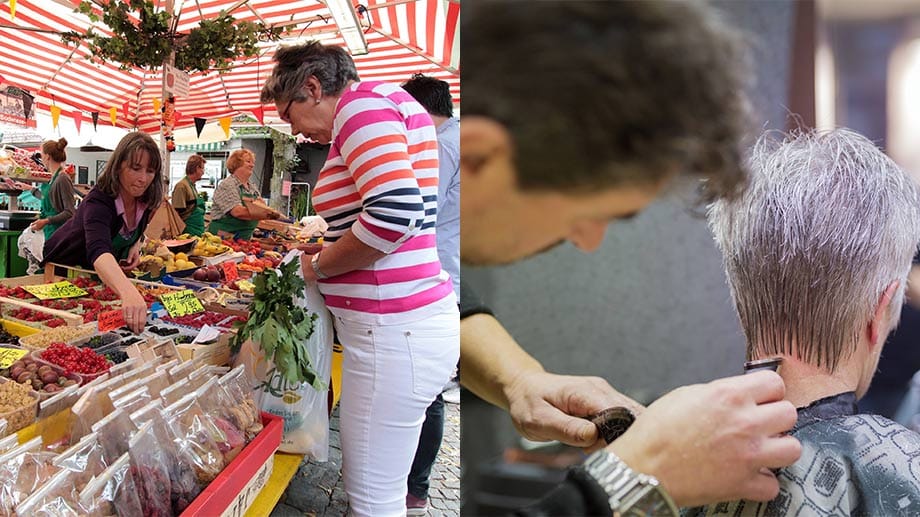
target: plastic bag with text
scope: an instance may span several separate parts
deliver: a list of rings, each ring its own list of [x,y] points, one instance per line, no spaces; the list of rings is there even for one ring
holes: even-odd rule
[[[29,265],[27,271],[28,274],[35,274],[38,270],[43,257],[43,249],[45,238],[43,231],[35,231],[30,228],[26,228],[21,234],[18,239],[18,255],[28,261]]]
[[[328,461],[329,427],[328,388],[320,391],[305,383],[292,383],[285,380],[272,363],[251,340],[243,344],[235,364],[244,364],[255,380],[254,389],[256,400],[261,410],[282,417],[284,421],[284,432],[279,451],[307,455],[318,461]],[[308,312],[317,314],[313,332],[306,344],[317,372],[327,387],[329,383],[332,359],[333,320],[316,285],[308,282],[302,297],[296,297],[293,302]],[[295,250],[288,254],[283,261],[298,260],[303,253]]]

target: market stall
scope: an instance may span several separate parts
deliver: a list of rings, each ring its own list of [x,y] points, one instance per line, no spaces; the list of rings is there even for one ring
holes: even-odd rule
[[[5,481],[0,487],[0,515],[22,515],[42,508],[61,507],[107,515],[185,515],[254,515],[268,515],[301,462],[304,455],[283,453],[285,419],[259,410],[256,369],[244,361],[233,368],[231,358],[233,340],[253,316],[250,304],[263,302],[255,285],[275,275],[283,253],[296,248],[316,249],[318,236],[300,234],[297,226],[267,230],[258,241],[223,240],[213,235],[163,242],[150,239],[141,268],[133,273],[135,287],[148,303],[151,317],[138,335],[125,328],[117,296],[90,271],[50,264],[42,274],[0,280],[0,474]],[[288,277],[298,265],[296,261],[286,266]],[[339,370],[340,357],[334,357],[332,370]],[[248,341],[251,353],[259,348]]]

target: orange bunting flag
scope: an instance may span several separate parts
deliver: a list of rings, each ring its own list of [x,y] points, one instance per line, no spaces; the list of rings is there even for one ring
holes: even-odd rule
[[[231,117],[223,117],[219,119],[220,126],[224,131],[227,139],[231,138],[230,137],[230,133]]]
[[[152,101],[154,112],[156,114],[160,114],[161,110],[161,100],[158,98],[153,98]]]
[[[61,108],[55,105],[51,105],[49,109],[51,116],[54,130],[58,127],[59,120],[61,112]]]
[[[9,1],[10,11],[10,18],[12,21],[15,17],[16,9],[16,0],[11,0]]]
[[[110,119],[113,126],[116,126],[117,114],[117,108],[113,107],[112,106],[109,110]]]

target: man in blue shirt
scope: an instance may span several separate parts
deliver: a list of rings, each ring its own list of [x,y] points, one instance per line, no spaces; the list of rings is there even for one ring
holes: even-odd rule
[[[460,218],[459,203],[460,193],[459,170],[459,122],[453,115],[453,105],[448,83],[422,74],[417,74],[401,86],[409,93],[427,110],[436,126],[438,142],[439,162],[439,174],[436,229],[438,255],[443,269],[449,273],[458,301],[460,296]],[[426,419],[423,425],[417,450],[408,479],[407,515],[424,515],[427,510],[428,491],[431,468],[436,458],[443,436],[444,414],[444,398],[439,394],[426,412]]]

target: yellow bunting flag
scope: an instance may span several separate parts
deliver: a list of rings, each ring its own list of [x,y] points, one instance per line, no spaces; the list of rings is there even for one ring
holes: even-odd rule
[[[61,112],[61,108],[55,105],[51,105],[49,109],[51,115],[53,126],[56,129],[58,125]]]
[[[230,133],[231,117],[223,117],[219,119],[220,125],[225,132],[226,138],[230,139]]]
[[[159,115],[161,110],[161,100],[158,98],[153,98],[152,101],[154,112],[155,114]]]
[[[9,1],[10,11],[10,18],[11,20],[15,18],[16,6],[16,0],[11,0]]]
[[[116,124],[117,116],[117,108],[113,107],[109,108],[110,119],[113,126],[117,125]]]

